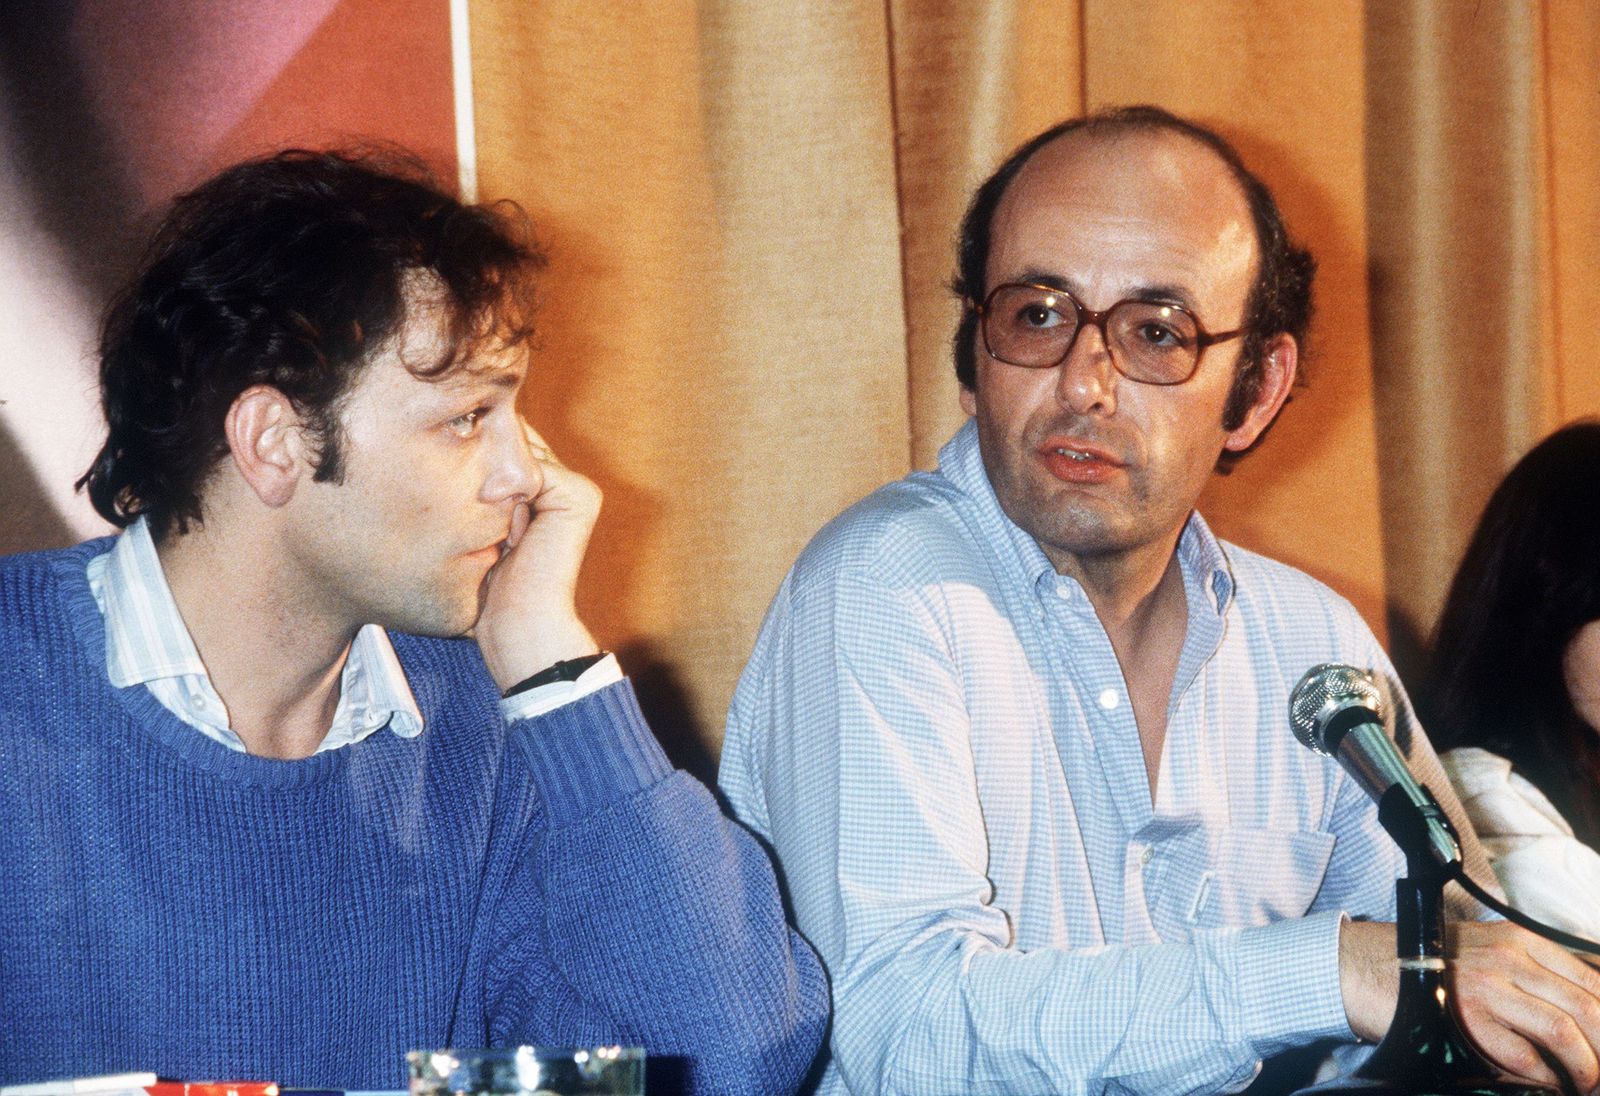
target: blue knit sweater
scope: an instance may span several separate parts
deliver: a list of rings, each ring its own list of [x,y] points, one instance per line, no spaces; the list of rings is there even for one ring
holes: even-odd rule
[[[178,1078],[258,1078],[295,1086],[404,1087],[403,1052],[412,1048],[514,1044],[630,1043],[685,1062],[691,1092],[784,1093],[796,1087],[823,1035],[827,990],[817,960],[786,926],[771,869],[758,844],[723,817],[707,789],[667,764],[624,682],[542,717],[505,726],[494,687],[472,642],[393,637],[425,720],[425,733],[409,741],[387,733],[299,761],[278,761],[228,751],[177,720],[142,687],[119,689],[107,683],[103,624],[85,579],[85,564],[108,540],[0,561],[0,1084],[141,1068]]]

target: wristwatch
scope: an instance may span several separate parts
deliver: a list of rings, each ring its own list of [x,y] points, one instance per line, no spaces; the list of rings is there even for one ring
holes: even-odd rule
[[[568,660],[557,661],[552,665],[524,679],[503,693],[503,699],[552,683],[576,681],[584,672],[606,657],[610,652],[602,651]]]

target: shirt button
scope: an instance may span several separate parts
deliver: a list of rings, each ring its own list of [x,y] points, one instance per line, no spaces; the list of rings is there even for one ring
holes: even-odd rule
[[[1139,860],[1141,867],[1147,866],[1153,857],[1153,849],[1147,845],[1143,849],[1140,855]]]
[[[1071,587],[1065,583],[1061,583],[1055,587],[1055,591],[1058,598],[1062,600],[1070,600],[1073,596],[1073,591]]]
[[[1103,710],[1110,711],[1118,707],[1120,702],[1120,698],[1116,690],[1112,688],[1106,688],[1100,692],[1097,699],[1099,705]]]

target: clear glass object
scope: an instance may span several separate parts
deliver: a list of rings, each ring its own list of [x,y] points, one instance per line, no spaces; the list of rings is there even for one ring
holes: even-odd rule
[[[544,1048],[527,1046],[514,1048],[413,1051],[407,1054],[411,1096],[644,1096],[644,1051],[633,1047]]]

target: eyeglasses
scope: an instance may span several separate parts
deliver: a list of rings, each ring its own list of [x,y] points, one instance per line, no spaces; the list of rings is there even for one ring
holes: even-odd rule
[[[1215,334],[1206,332],[1194,315],[1180,305],[1125,298],[1104,311],[1089,310],[1064,290],[1034,284],[1010,283],[997,286],[977,308],[984,345],[991,356],[1007,364],[1034,369],[1052,368],[1066,359],[1084,326],[1098,327],[1117,372],[1131,380],[1156,385],[1179,385],[1194,376],[1202,352],[1210,345],[1244,335],[1246,327]]]

